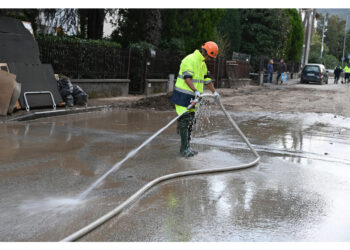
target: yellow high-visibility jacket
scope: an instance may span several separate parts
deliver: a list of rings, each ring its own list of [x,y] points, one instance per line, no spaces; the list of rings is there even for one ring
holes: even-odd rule
[[[350,73],[350,67],[349,67],[346,65],[343,70],[345,73]]]
[[[180,106],[187,107],[190,103],[191,99],[194,99],[195,95],[194,91],[191,90],[185,81],[186,78],[191,78],[194,86],[200,93],[203,93],[203,88],[204,84],[209,84],[212,80],[207,76],[208,72],[207,67],[205,61],[205,57],[201,54],[199,50],[195,50],[194,53],[190,54],[183,59],[181,63],[179,72],[173,93],[171,99],[172,103]]]

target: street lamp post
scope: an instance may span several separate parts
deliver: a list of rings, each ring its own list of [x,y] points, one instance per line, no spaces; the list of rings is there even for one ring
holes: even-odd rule
[[[344,65],[345,56],[344,58],[345,49],[346,37],[347,24],[348,20],[348,16],[347,15],[345,28],[344,35],[344,41],[343,48],[342,63],[342,68]]]
[[[326,33],[327,29],[324,29],[327,27],[328,21],[326,18],[327,17],[324,17],[323,28],[322,35],[321,50],[320,58],[322,58],[324,47],[323,45],[324,43],[325,31]]]

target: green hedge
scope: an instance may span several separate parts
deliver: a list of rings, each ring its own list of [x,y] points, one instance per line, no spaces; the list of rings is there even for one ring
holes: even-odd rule
[[[52,64],[55,73],[64,74],[71,78],[79,79],[80,78],[99,79],[108,78],[126,78],[128,70],[128,50],[121,49],[121,45],[115,42],[104,40],[89,40],[65,36],[40,35],[36,37],[39,46],[41,62]]]
[[[36,38],[37,41],[61,43],[64,44],[74,44],[89,45],[102,46],[116,48],[120,49],[121,47],[122,46],[118,43],[106,40],[98,40],[82,39],[77,37],[69,36],[63,36],[43,35],[38,35]]]

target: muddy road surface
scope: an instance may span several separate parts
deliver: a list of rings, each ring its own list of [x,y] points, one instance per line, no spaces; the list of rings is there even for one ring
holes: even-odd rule
[[[302,114],[298,107],[291,112],[276,112],[265,107],[274,107],[274,99],[265,97],[262,91],[253,92],[254,100],[264,106],[264,110],[251,110],[255,105],[240,107],[238,97],[230,99],[224,96],[232,91],[245,91],[241,90],[220,90],[225,106],[230,107],[230,113],[262,157],[259,165],[246,170],[181,178],[159,184],[120,214],[82,238],[81,241],[350,241],[350,214],[348,197],[350,190],[350,118],[346,117],[348,108],[337,113],[324,111],[317,113],[307,108]],[[211,103],[198,117],[192,145],[199,153],[196,157],[185,159],[179,156],[180,139],[176,132],[176,125],[172,126],[109,176],[82,201],[76,198],[109,169],[175,116],[175,111],[135,110],[112,110],[40,119],[33,121],[0,124],[2,149],[0,153],[0,207],[0,241],[58,241],[85,226],[116,207],[145,184],[157,177],[180,171],[238,165],[254,160],[254,156],[234,131],[218,107]],[[274,90],[279,98],[285,90]],[[262,104],[265,99],[270,99],[270,104]]]

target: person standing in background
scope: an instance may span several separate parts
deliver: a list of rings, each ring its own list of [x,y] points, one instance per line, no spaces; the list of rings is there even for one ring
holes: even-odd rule
[[[278,70],[277,81],[277,85],[279,81],[280,76],[281,78],[282,73],[286,74],[287,70],[287,66],[283,59],[282,60],[281,58],[280,63],[278,66]],[[281,82],[282,84],[282,81]]]
[[[267,83],[272,83],[272,80],[273,70],[274,72],[273,67],[273,59],[270,59],[268,64],[267,65]]]
[[[334,84],[338,84],[338,83],[340,76],[340,75],[342,71],[342,69],[340,65],[337,65],[334,70]]]

